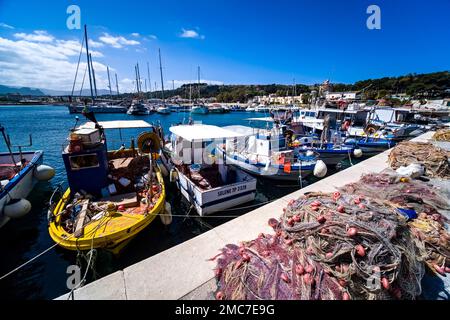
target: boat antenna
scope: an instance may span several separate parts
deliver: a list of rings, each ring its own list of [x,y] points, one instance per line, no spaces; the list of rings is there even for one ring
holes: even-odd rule
[[[75,116],[75,123],[72,129],[72,131],[75,130],[76,127],[79,121],[79,117],[77,116]]]
[[[159,48],[159,55],[160,71],[161,78],[162,92],[162,97],[164,106],[166,105],[165,101],[164,92],[163,75],[162,69],[161,56],[161,52]]]
[[[90,61],[90,57],[88,44],[87,27],[88,26],[84,25],[85,35],[86,52],[87,56],[87,63],[89,75],[90,87],[92,101],[94,104],[94,96],[92,82],[91,70]]]

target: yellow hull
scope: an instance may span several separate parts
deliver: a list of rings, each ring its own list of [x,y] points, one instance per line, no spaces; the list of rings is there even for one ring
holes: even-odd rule
[[[83,236],[77,238],[72,234],[65,231],[61,224],[61,214],[71,197],[71,192],[69,187],[66,191],[54,210],[53,215],[57,217],[49,224],[49,233],[52,239],[60,246],[66,249],[73,250],[89,250],[92,248],[102,248],[111,251],[117,255],[129,241],[145,228],[160,214],[164,213],[165,205],[165,190],[163,178],[161,172],[157,170],[157,178],[161,186],[161,195],[152,209],[148,210],[147,214],[128,214],[124,212],[114,212],[97,220],[91,222],[85,226]]]

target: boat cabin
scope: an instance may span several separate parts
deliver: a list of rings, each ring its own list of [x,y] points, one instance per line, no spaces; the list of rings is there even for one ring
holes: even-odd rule
[[[131,167],[138,161],[135,157],[138,154],[134,139],[131,140],[130,148],[126,150],[124,145],[117,151],[108,152],[107,141],[104,130],[109,129],[115,129],[119,130],[128,129],[146,128],[154,130],[153,126],[142,120],[136,121],[112,121],[95,123],[89,122],[73,130],[70,134],[67,145],[64,148],[62,156],[67,174],[68,183],[72,192],[76,193],[89,194],[97,197],[109,195],[117,193],[117,188],[123,185],[131,184],[130,178],[124,178],[116,183],[110,183],[115,178],[110,175],[111,171],[127,171]],[[126,176],[125,172],[121,176]]]

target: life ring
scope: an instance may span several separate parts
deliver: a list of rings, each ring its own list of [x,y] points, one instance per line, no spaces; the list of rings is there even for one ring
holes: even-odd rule
[[[137,146],[139,151],[144,154],[154,153],[158,153],[160,150],[160,140],[156,133],[150,132],[144,132],[139,135],[137,139]]]
[[[364,129],[364,132],[369,135],[372,134],[373,134],[378,131],[378,129],[375,125],[371,124],[367,125]]]

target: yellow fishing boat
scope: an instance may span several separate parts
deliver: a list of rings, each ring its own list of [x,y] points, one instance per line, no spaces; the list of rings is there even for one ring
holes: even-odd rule
[[[62,154],[66,170],[69,187],[58,202],[53,201],[54,195],[52,195],[49,213],[49,234],[58,245],[69,250],[88,250],[96,248],[103,248],[118,254],[128,242],[146,227],[159,215],[164,223],[171,223],[170,213],[165,212],[165,190],[163,177],[156,163],[159,149],[159,138],[156,129],[144,121],[138,121],[124,121],[90,122],[72,131],[69,141]],[[119,150],[107,151],[104,129],[134,129],[144,128],[152,130],[140,134],[137,139],[137,148],[133,138],[129,149],[122,146]]]

